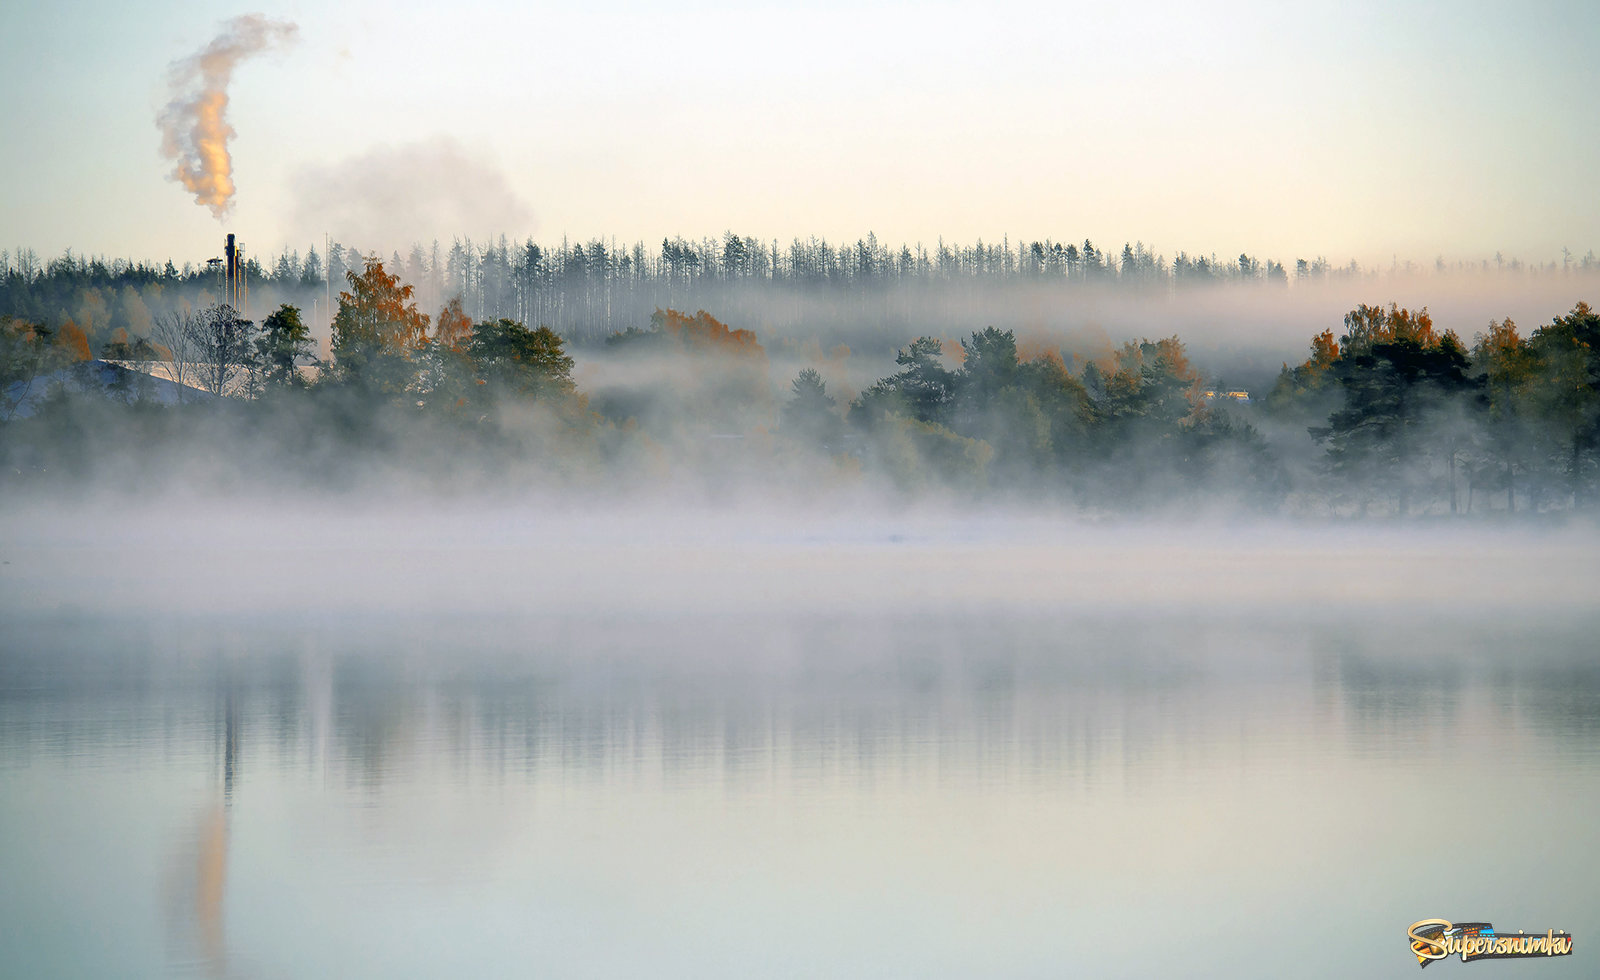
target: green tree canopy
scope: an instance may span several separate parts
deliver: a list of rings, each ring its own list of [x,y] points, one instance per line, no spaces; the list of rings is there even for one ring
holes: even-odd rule
[[[315,360],[315,345],[297,307],[284,303],[264,320],[261,333],[256,342],[257,354],[261,362],[263,383],[269,387],[303,386],[305,382],[299,371],[299,360]]]
[[[827,393],[826,385],[819,372],[807,367],[791,382],[791,399],[782,407],[780,431],[801,441],[824,449],[836,443],[839,437],[842,420],[836,410],[836,400]]]
[[[1330,415],[1327,425],[1312,428],[1312,435],[1326,442],[1330,472],[1341,485],[1357,494],[1364,508],[1369,494],[1389,495],[1401,515],[1408,513],[1414,496],[1434,493],[1435,485],[1447,471],[1453,500],[1456,453],[1476,423],[1471,416],[1485,405],[1480,397],[1481,381],[1469,375],[1467,355],[1453,333],[1435,336],[1426,317],[1392,313],[1383,321],[1361,316],[1362,335],[1346,342],[1347,353],[1338,360],[1337,376],[1344,393],[1344,404]]]
[[[1547,433],[1563,462],[1575,507],[1594,499],[1596,454],[1600,447],[1600,314],[1581,301],[1568,314],[1535,331],[1529,342],[1538,363],[1541,380],[1533,402]]]
[[[870,425],[888,414],[904,415],[922,422],[943,422],[956,391],[956,374],[943,366],[943,347],[938,339],[924,336],[918,338],[897,353],[896,362],[903,370],[877,382],[861,394],[851,409],[852,422]]]
[[[563,340],[545,325],[531,330],[516,321],[502,318],[496,321],[476,324],[468,351],[475,364],[479,377],[495,396],[546,398],[571,394],[576,389],[570,373],[575,363],[565,354]]]

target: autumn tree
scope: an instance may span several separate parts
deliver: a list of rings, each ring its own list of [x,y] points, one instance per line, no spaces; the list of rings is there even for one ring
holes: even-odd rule
[[[415,372],[414,389],[425,406],[437,409],[458,410],[466,407],[477,387],[475,368],[468,351],[473,335],[472,320],[464,313],[459,295],[451,299],[440,311],[435,320],[433,333],[421,346],[413,357]]]
[[[651,329],[674,340],[684,349],[695,352],[714,352],[764,361],[766,356],[754,333],[749,330],[731,328],[702,309],[691,316],[674,309],[658,309],[651,316]]]
[[[425,338],[429,321],[412,301],[413,286],[401,283],[398,276],[386,273],[380,260],[366,259],[364,271],[358,275],[352,270],[345,273],[350,289],[339,294],[339,308],[333,323],[332,351],[334,359],[334,376],[338,381],[359,388],[389,394],[401,393],[411,380],[410,356]]]
[[[58,354],[58,359],[64,364],[74,364],[91,360],[90,345],[86,332],[70,319],[65,322],[54,336],[52,343]]]
[[[1325,330],[1312,339],[1309,355],[1306,361],[1292,369],[1285,362],[1273,388],[1266,398],[1266,402],[1274,411],[1307,412],[1324,419],[1333,406],[1325,404],[1328,395],[1337,389],[1335,371],[1343,354],[1339,341],[1335,339],[1332,330]]]
[[[1175,498],[1197,481],[1197,469],[1205,469],[1196,456],[1197,434],[1210,416],[1202,396],[1201,378],[1178,337],[1128,342],[1114,353],[1112,370],[1103,374],[1099,382],[1102,394],[1094,406],[1096,423],[1089,440],[1100,464],[1098,493],[1130,506]]]
[[[471,342],[473,330],[471,318],[463,311],[460,296],[452,298],[440,311],[436,319],[433,339],[450,348],[462,347]]]
[[[1343,356],[1356,357],[1366,354],[1377,344],[1407,342],[1425,350],[1436,345],[1441,338],[1435,333],[1431,317],[1426,306],[1414,312],[1391,303],[1387,311],[1381,306],[1360,305],[1344,317],[1345,334],[1340,337],[1339,343]]]
[[[1416,313],[1401,309],[1360,306],[1346,318],[1347,334],[1340,339],[1344,353],[1337,363],[1337,377],[1345,398],[1323,426],[1314,427],[1311,434],[1326,444],[1329,473],[1344,492],[1353,496],[1364,511],[1372,494],[1388,497],[1399,515],[1407,515],[1416,496],[1434,497],[1438,470],[1446,472],[1451,506],[1456,509],[1456,462],[1475,424],[1474,413],[1481,407],[1480,382],[1469,374],[1466,351],[1452,332],[1437,336],[1425,309]]]
[[[622,358],[647,359],[658,370],[661,381],[647,390],[621,399],[606,399],[607,411],[615,417],[634,417],[649,424],[648,414],[658,415],[655,427],[658,434],[673,430],[705,430],[726,434],[771,423],[774,395],[768,372],[768,355],[751,330],[732,328],[702,309],[691,316],[678,310],[657,308],[647,330],[632,328],[608,339],[607,348]]]
[[[1200,375],[1189,361],[1183,343],[1176,336],[1153,341],[1128,342],[1115,354],[1115,369],[1105,378],[1106,410],[1111,420],[1122,423],[1124,427],[1135,426],[1157,436],[1169,434],[1178,427],[1193,424],[1205,414]]]
[[[1490,463],[1498,470],[1498,479],[1492,481],[1505,490],[1507,512],[1516,512],[1517,473],[1526,471],[1531,462],[1534,437],[1529,401],[1536,379],[1538,360],[1531,345],[1520,337],[1516,323],[1509,316],[1502,321],[1491,321],[1487,333],[1480,335],[1472,352],[1473,367],[1482,380],[1488,402],[1485,420],[1486,438],[1484,447]]]

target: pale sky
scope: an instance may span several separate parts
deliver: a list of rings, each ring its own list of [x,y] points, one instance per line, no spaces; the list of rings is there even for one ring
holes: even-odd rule
[[[1377,262],[1509,256],[1539,262],[1600,248],[1599,3],[1086,3],[1082,4],[615,3],[560,6],[513,3],[287,3],[235,8],[214,3],[30,2],[0,9],[0,49],[11,90],[0,106],[0,247],[195,261],[217,253],[221,232],[233,230],[260,256],[321,243],[323,231],[369,250],[455,235],[635,240],[746,234],[769,240],[816,235],[851,241],[873,230],[884,241],[1090,239],[1110,250],[1139,239],[1170,257],[1177,251]],[[230,86],[235,210],[223,224],[167,176],[154,117],[167,100],[166,69],[206,44],[228,18],[255,11],[299,25],[295,46],[242,63]]]

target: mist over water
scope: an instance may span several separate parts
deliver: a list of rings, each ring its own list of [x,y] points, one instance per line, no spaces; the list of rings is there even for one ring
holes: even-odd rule
[[[1397,610],[1467,616],[1590,610],[1600,569],[1600,531],[1584,520],[1471,528],[1449,523],[1410,526],[1247,520],[1085,520],[1061,509],[920,504],[864,497],[842,513],[835,498],[817,504],[736,502],[715,509],[698,500],[585,505],[575,498],[468,499],[298,503],[269,498],[176,501],[169,507],[106,506],[100,510],[39,504],[0,515],[6,562],[0,608],[17,617],[93,614],[310,616],[316,615],[539,617],[578,614],[620,618],[645,614],[829,614],[880,610],[1182,612],[1204,615],[1308,619],[1343,616],[1345,607],[1376,613]]]
[[[1576,937],[1574,955],[1441,970],[1596,976],[1600,864],[1600,268],[1594,247],[1591,25],[1575,6],[1451,17],[1361,3],[1328,10],[1044,9],[595,8],[398,5],[207,18],[152,3],[83,16],[44,4],[0,13],[21,91],[5,105],[17,240],[0,244],[0,978],[869,977],[1414,977],[1422,920]]]
[[[677,976],[1392,975],[1415,969],[1403,931],[1420,917],[1484,918],[1509,928],[1585,930],[1600,917],[1591,889],[1600,842],[1588,814],[1600,803],[1600,683],[1592,657],[1599,536],[1591,525],[1489,527],[1087,522],[1035,510],[865,507],[841,515],[768,506],[598,508],[561,500],[317,504],[197,500],[90,521],[78,507],[8,507],[0,531],[0,876],[0,940],[20,974],[430,976],[442,973]],[[1552,976],[1586,975],[1581,953],[1537,966]]]

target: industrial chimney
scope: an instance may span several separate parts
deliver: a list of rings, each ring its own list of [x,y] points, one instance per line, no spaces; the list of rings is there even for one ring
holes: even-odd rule
[[[236,243],[235,234],[229,233],[226,237],[224,267],[224,302],[240,314],[244,313],[248,297],[248,290],[245,274],[243,245]]]

